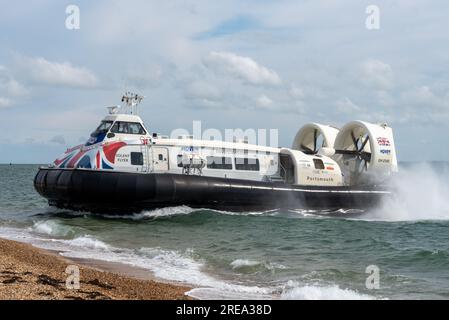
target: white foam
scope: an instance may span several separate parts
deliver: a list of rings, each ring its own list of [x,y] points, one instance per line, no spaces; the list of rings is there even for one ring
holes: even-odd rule
[[[150,210],[146,210],[139,213],[129,214],[102,214],[101,217],[111,219],[122,219],[139,220],[152,218],[165,217],[180,215],[186,215],[191,213],[196,210],[187,206],[177,206],[175,207],[167,207]]]
[[[241,259],[236,259],[230,263],[230,265],[233,269],[237,269],[243,267],[251,267],[259,265],[263,264],[262,263],[258,261],[253,260]]]
[[[202,261],[198,261],[192,258],[193,254],[193,250],[188,250],[182,253],[174,251],[157,248],[124,249],[113,247],[100,240],[88,235],[69,240],[57,239],[42,239],[30,237],[28,241],[46,249],[59,250],[64,257],[93,259],[124,264],[150,270],[157,278],[205,287],[207,287],[202,289],[212,289],[220,292],[219,296],[225,297],[230,299],[237,295],[259,297],[271,294],[271,289],[254,286],[248,286],[237,284],[228,283],[207,274],[203,272],[204,265]]]
[[[287,268],[283,265],[279,263],[271,262],[261,262],[256,260],[242,259],[236,259],[230,263],[231,268],[235,270],[236,270],[261,266],[268,270],[272,271],[276,269],[285,269]]]
[[[0,227],[0,236],[5,239],[17,241],[19,242],[32,243],[36,238],[28,232],[27,232],[22,229],[7,227]]]
[[[278,298],[281,291],[280,299],[368,299],[373,298],[349,289],[341,289],[337,286],[322,287],[316,286],[300,286],[293,282],[289,282],[285,287],[267,287],[255,285],[250,285],[222,280],[205,272],[205,265],[203,261],[194,258],[194,250],[187,250],[183,252],[153,248],[128,249],[114,247],[90,235],[81,236],[70,240],[64,239],[49,239],[24,229],[0,227],[0,236],[8,239],[30,243],[41,248],[59,251],[61,255],[71,258],[78,258],[93,259],[124,264],[149,270],[157,278],[189,284],[197,287],[187,292],[189,296],[200,299],[271,299]],[[263,264],[256,260],[236,259],[230,264],[237,267]],[[284,266],[268,263],[274,268],[281,268]]]
[[[91,236],[86,235],[84,236],[77,237],[72,240],[61,240],[62,243],[67,243],[70,247],[74,247],[73,246],[85,249],[93,249],[108,250],[112,248],[104,242],[97,239]]]
[[[176,215],[184,215],[192,213],[192,212],[196,210],[187,206],[178,206],[176,207],[169,207],[156,209],[142,212],[143,213],[136,214],[132,216],[136,219],[147,218],[151,218],[164,217]]]
[[[8,239],[30,243],[41,248],[60,251],[62,256],[77,258],[93,259],[119,263],[142,268],[147,269],[159,278],[167,280],[181,282],[196,286],[201,286],[204,290],[212,292],[219,292],[218,296],[230,299],[238,296],[260,298],[270,296],[273,289],[255,286],[248,286],[226,282],[209,275],[203,272],[204,264],[192,258],[193,250],[188,250],[184,253],[156,248],[142,248],[135,250],[118,248],[111,246],[100,240],[88,235],[82,236],[69,240],[44,238],[25,229],[0,227],[0,236]],[[214,298],[214,296],[207,296],[207,298]]]
[[[184,206],[167,207],[150,210],[146,210],[139,213],[119,215],[109,215],[105,214],[101,217],[112,219],[125,219],[138,220],[154,218],[174,216],[181,215],[187,215],[195,212],[202,211],[207,211],[225,215],[231,215],[236,216],[240,215],[245,216],[277,215],[279,213],[278,209],[273,209],[262,211],[242,211],[244,212],[230,211],[206,208],[192,208],[188,206],[182,205]]]
[[[274,289],[269,293],[256,291],[252,292],[244,291],[246,292],[234,291],[225,291],[220,288],[206,287],[200,288],[193,288],[185,294],[195,299],[204,300],[212,299],[219,300],[230,300],[228,299],[237,300],[271,300],[276,298],[274,294]]]
[[[357,291],[349,289],[341,289],[338,285],[326,286],[308,285],[288,289],[281,294],[281,299],[290,300],[370,300],[375,299],[375,297],[357,292]]]
[[[203,272],[204,264],[191,258],[192,251],[188,250],[183,253],[155,248],[143,248],[136,250],[112,248],[108,247],[101,250],[88,250],[78,251],[74,250],[62,253],[65,257],[95,259],[112,262],[120,263],[149,270],[157,277],[166,280],[180,282],[196,286],[203,286],[206,291],[210,289],[220,293],[219,297],[225,297],[229,299],[234,298],[239,295],[244,296],[252,296],[260,298],[271,293],[271,289],[255,286],[247,286],[225,282]]]
[[[62,225],[59,223],[55,221],[49,220],[45,220],[47,221],[41,221],[35,222],[33,226],[28,229],[29,230],[33,232],[54,236],[62,236],[62,237],[70,235],[74,233],[73,229],[67,226]]]
[[[279,213],[278,209],[272,209],[260,211],[231,211],[212,209],[214,210],[208,209],[202,209],[204,210],[208,210],[221,214],[226,215],[239,216],[265,216],[276,215]]]
[[[41,221],[43,222],[38,222],[33,225],[33,227],[30,227],[30,229],[39,233],[49,234],[49,235],[53,233],[54,228],[46,221]]]

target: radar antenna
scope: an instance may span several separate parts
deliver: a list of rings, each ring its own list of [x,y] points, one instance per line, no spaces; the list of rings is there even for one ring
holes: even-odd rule
[[[128,91],[122,97],[121,101],[125,103],[126,105],[130,110],[131,114],[136,115],[137,115],[137,107],[141,102],[144,98],[145,97]]]
[[[120,108],[120,106],[109,106],[111,107],[107,107],[107,108],[109,112],[109,114],[113,115],[118,113]]]

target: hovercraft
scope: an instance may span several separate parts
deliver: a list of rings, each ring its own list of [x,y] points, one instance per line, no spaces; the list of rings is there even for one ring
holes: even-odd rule
[[[384,198],[392,195],[387,182],[398,169],[392,129],[385,124],[374,124],[362,121],[352,121],[340,128],[316,123],[307,124],[298,131],[291,148],[277,148],[252,144],[242,141],[231,142],[195,139],[191,135],[171,138],[150,132],[136,112],[137,106],[143,97],[133,94],[126,94],[122,99],[125,104],[123,113],[120,107],[110,107],[107,115],[86,143],[69,149],[51,165],[40,168],[34,180],[34,185],[37,192],[48,200],[49,205],[62,208],[100,213],[127,213],[170,206],[185,206],[237,211],[284,208],[337,210],[342,208],[355,209],[365,209],[377,205]]]

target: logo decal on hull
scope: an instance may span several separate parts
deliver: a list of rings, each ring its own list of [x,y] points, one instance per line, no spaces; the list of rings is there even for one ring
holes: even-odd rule
[[[96,167],[97,169],[101,169],[101,158],[99,150],[96,155]]]
[[[378,137],[377,140],[379,146],[389,146],[391,145],[389,139],[384,137]]]
[[[119,149],[126,145],[126,143],[122,142],[117,142],[107,145],[106,144],[103,148],[103,151],[106,158],[110,163],[114,164],[115,162],[115,157]]]

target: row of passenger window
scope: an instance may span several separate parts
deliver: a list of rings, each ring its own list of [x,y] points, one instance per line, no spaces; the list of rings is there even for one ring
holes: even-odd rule
[[[232,170],[233,168],[232,161],[232,157],[225,157],[207,156],[207,169],[213,169]],[[259,159],[249,158],[235,158],[235,169],[237,170],[256,171],[260,171],[260,166]],[[182,155],[178,155],[178,167],[182,167]]]

